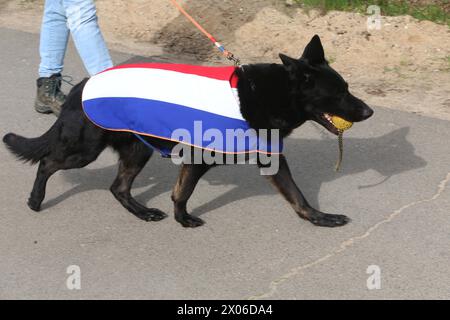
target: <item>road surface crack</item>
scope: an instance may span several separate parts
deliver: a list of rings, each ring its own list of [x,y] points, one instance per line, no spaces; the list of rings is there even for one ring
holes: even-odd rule
[[[387,217],[369,228],[364,234],[353,237],[341,243],[336,249],[322,257],[310,263],[293,268],[285,274],[272,281],[269,286],[269,290],[265,293],[249,297],[248,300],[255,300],[269,298],[275,294],[279,286],[280,285],[287,280],[297,275],[301,274],[301,272],[307,269],[326,261],[351,247],[358,242],[368,237],[382,225],[390,222],[407,209],[421,204],[431,202],[439,198],[445,190],[450,180],[450,171],[444,180],[440,182],[437,188],[437,192],[430,198],[420,200],[412,202],[403,206],[389,214]]]

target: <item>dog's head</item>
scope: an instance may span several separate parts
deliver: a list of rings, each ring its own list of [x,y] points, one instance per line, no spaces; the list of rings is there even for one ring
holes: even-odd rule
[[[347,83],[326,61],[323,47],[320,38],[316,35],[312,39],[305,49],[301,58],[295,59],[280,53],[280,58],[288,71],[293,85],[293,92],[296,100],[295,102],[297,107],[302,109],[298,111],[308,120],[312,120],[317,122],[334,134],[338,134],[338,130],[331,122],[331,116],[335,115],[351,122],[357,122],[362,121],[368,118],[373,114],[373,110],[362,101],[354,96],[349,92]]]

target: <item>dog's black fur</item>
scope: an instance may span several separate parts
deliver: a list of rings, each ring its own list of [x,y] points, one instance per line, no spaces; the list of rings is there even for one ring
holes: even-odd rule
[[[242,114],[253,129],[279,129],[283,138],[308,120],[316,121],[333,133],[338,135],[338,130],[324,117],[324,113],[338,116],[352,122],[362,121],[370,117],[373,112],[366,104],[348,92],[348,85],[338,73],[331,68],[325,59],[322,45],[319,36],[314,36],[300,59],[295,59],[279,54],[283,64],[253,64],[237,69],[239,94]],[[72,89],[59,117],[53,126],[40,137],[29,139],[10,133],[4,136],[3,141],[18,158],[35,163],[39,162],[37,176],[28,203],[31,209],[39,211],[45,196],[46,184],[51,175],[60,170],[84,167],[95,160],[106,147],[111,147],[119,153],[119,167],[118,174],[110,189],[113,194],[122,205],[137,217],[146,221],[159,221],[167,215],[158,209],[144,207],[132,197],[130,191],[133,181],[154,152],[130,133],[106,131],[96,126],[87,119],[82,110],[81,101],[82,92],[87,78]],[[292,206],[299,216],[319,226],[333,227],[345,225],[350,220],[346,216],[323,213],[311,207],[307,202],[293,180],[285,158],[281,155],[279,171],[268,178]],[[186,205],[199,179],[213,166],[205,164],[183,164],[179,177],[172,194],[174,205],[175,219],[185,227],[197,227],[204,223],[201,219],[188,214]],[[142,137],[155,146],[160,148],[176,146],[174,142],[147,137]]]

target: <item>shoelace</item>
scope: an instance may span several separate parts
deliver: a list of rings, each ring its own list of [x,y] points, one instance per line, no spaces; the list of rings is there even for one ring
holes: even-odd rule
[[[55,79],[50,79],[46,81],[45,82],[44,88],[47,92],[47,94],[51,97],[55,97],[58,89],[60,88],[60,82],[58,78],[53,78]]]
[[[61,83],[62,81],[73,87],[74,85],[72,81],[73,81],[73,77],[67,75],[61,76],[53,78],[52,81],[48,81],[45,86],[45,87],[51,95],[52,97],[56,97],[57,92],[62,90],[61,89]]]
[[[63,75],[61,78],[62,81],[68,84],[73,87],[76,85],[71,81],[73,81],[73,77],[68,75]]]

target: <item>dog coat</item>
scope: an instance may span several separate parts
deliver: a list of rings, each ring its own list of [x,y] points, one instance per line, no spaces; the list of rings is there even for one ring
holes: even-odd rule
[[[252,153],[257,152],[269,154],[281,153],[281,139],[268,144],[270,140],[253,131],[242,116],[237,91],[237,78],[235,74],[236,67],[213,67],[176,64],[165,64],[147,63],[145,64],[123,65],[109,69],[90,78],[84,88],[82,96],[83,109],[88,119],[96,125],[106,130],[131,132],[140,135],[154,137],[222,153]],[[170,150],[158,150],[164,155],[170,155]]]

